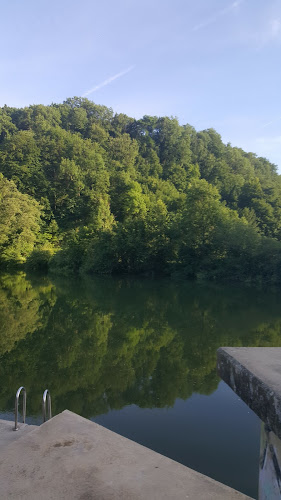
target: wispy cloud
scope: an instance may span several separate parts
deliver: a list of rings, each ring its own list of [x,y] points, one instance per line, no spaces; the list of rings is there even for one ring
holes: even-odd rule
[[[280,44],[281,40],[281,19],[276,17],[266,21],[260,30],[258,29],[253,33],[251,37],[256,44],[258,49],[262,49],[269,44]]]
[[[269,148],[277,145],[280,146],[281,144],[281,134],[280,136],[266,137],[258,137],[256,140],[257,143],[265,145]]]
[[[272,37],[273,38],[274,38],[278,37],[281,32],[281,22],[279,18],[277,19],[273,19],[270,24],[270,33]]]
[[[85,97],[94,92],[108,85],[114,81],[118,79],[132,71],[135,67],[135,65],[132,65],[126,69],[112,76],[88,90],[82,94],[82,97]]]
[[[278,117],[266,123],[261,127],[264,128],[265,128],[275,123],[276,123],[281,120],[281,116]]]
[[[245,0],[236,0],[226,7],[225,8],[218,11],[212,16],[204,20],[198,24],[194,26],[192,31],[197,31],[210,25],[214,23],[221,17],[234,10],[240,6]]]

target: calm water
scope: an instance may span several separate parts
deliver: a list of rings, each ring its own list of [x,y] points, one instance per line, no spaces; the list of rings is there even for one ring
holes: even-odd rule
[[[28,397],[28,422],[41,423],[40,405],[43,389],[50,388],[54,414],[67,408],[99,423],[155,450],[252,496],[257,495],[260,421],[216,375],[216,349],[220,346],[281,346],[281,324],[280,293],[262,292],[256,290],[197,285],[160,280],[141,280],[102,278],[82,280],[65,280],[34,277],[18,274],[0,276],[0,418],[12,418],[15,391],[21,385],[26,386]]]

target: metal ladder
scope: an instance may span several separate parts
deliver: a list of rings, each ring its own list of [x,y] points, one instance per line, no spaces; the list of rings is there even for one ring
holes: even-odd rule
[[[51,398],[50,393],[48,389],[46,389],[43,394],[42,406],[43,422],[43,423],[46,422],[47,418],[46,417],[46,399],[48,402],[48,418],[50,419],[52,418],[51,405]]]
[[[23,422],[25,425],[26,413],[26,391],[25,387],[22,386],[17,390],[15,398],[15,424],[13,429],[14,431],[18,431],[19,430],[18,423],[18,410],[19,398],[22,391],[23,394],[23,409],[22,413],[23,417]],[[43,423],[46,422],[47,418],[46,407],[46,402],[47,400],[48,412],[48,419],[52,419],[51,402],[51,397],[50,392],[47,388],[43,394],[42,403],[42,407]]]
[[[23,423],[25,423],[26,411],[26,389],[22,386],[17,390],[15,398],[15,420],[14,431],[18,431],[19,430],[18,423],[18,407],[19,397],[22,390],[23,392]]]

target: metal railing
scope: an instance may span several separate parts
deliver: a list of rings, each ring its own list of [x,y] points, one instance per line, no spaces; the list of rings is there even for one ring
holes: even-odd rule
[[[23,419],[23,423],[25,423],[26,413],[26,390],[22,385],[17,391],[15,399],[15,422],[14,431],[15,431],[19,430],[18,423],[18,407],[19,397],[22,390],[23,393],[23,413],[22,411]]]
[[[47,418],[46,417],[46,399],[48,403],[48,418],[50,419],[52,418],[51,405],[51,398],[50,393],[48,389],[46,389],[43,394],[42,407],[43,419],[43,423],[46,422]]]

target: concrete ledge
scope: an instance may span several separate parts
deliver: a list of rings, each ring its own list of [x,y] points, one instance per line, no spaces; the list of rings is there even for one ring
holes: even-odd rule
[[[281,348],[243,347],[223,347],[218,349],[217,354],[217,369],[219,375],[237,394],[270,428],[281,440]]]
[[[0,498],[29,500],[72,499],[86,500],[95,499],[138,499],[143,500],[182,499],[217,500],[247,499],[248,497],[230,488],[121,436],[105,428],[66,410],[20,439],[20,441],[10,444],[0,455]]]
[[[14,427],[14,422],[8,420],[4,420],[0,419],[0,452],[3,451],[4,447],[9,445],[11,443],[19,439],[34,429],[38,428],[37,427],[33,425],[29,425],[21,423],[18,424],[19,428],[19,430],[15,432],[13,429]]]

